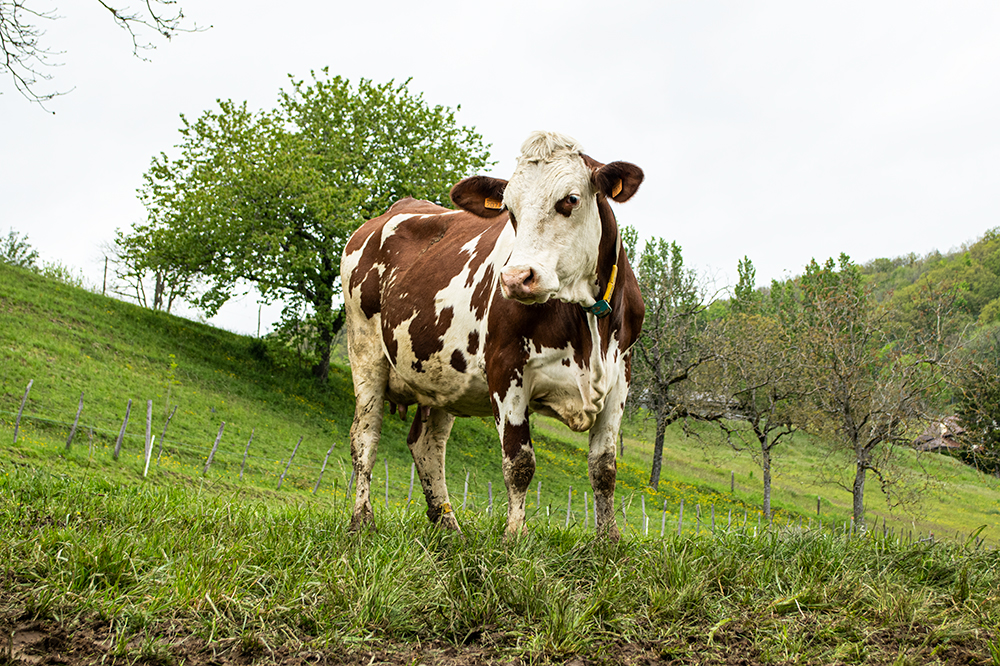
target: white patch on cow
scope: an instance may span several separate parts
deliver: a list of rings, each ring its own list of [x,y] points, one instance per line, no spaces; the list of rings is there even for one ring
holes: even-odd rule
[[[517,232],[511,255],[503,271],[505,275],[513,276],[530,271],[533,278],[529,296],[513,295],[524,302],[540,303],[552,298],[588,306],[597,301],[597,271],[598,249],[601,237],[601,223],[591,171],[583,162],[580,145],[569,137],[553,133],[535,132],[524,144],[515,171],[505,189],[504,203],[517,219]],[[557,202],[572,194],[582,198],[568,218],[555,210]]]

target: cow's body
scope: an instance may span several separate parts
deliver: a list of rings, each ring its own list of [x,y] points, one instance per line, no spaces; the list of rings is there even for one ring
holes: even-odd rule
[[[419,405],[408,440],[427,500],[429,519],[457,529],[444,479],[444,448],[455,416],[494,416],[502,444],[504,475],[508,490],[508,533],[523,527],[525,496],[535,466],[528,421],[531,411],[555,417],[577,431],[590,430],[589,470],[597,504],[597,529],[617,537],[613,514],[616,439],[628,387],[629,349],[640,332],[643,309],[638,287],[622,247],[615,218],[595,175],[602,166],[580,155],[577,147],[563,136],[537,134],[532,137],[547,144],[529,151],[530,137],[511,183],[479,177],[462,182],[452,191],[455,201],[469,210],[454,210],[407,198],[360,228],[347,244],[342,263],[349,347],[357,404],[351,435],[357,490],[352,528],[371,522],[370,479],[386,400],[404,414],[406,406]],[[609,316],[600,318],[585,310],[603,295],[615,265],[617,274]],[[582,239],[593,247],[557,251],[562,238],[571,244]],[[642,179],[637,167],[627,165],[637,172],[622,199],[629,198]],[[518,216],[515,225],[499,207],[500,197]],[[553,236],[553,224],[578,225]],[[564,182],[552,184],[553,166]],[[621,189],[621,177],[607,187]],[[546,215],[554,203],[560,212]]]

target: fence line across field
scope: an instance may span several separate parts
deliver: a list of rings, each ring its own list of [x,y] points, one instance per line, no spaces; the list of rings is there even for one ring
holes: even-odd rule
[[[66,445],[67,452],[77,431],[81,427],[90,433],[90,455],[94,456],[93,433],[110,437],[115,431],[79,424],[84,404],[83,392],[72,424],[61,421],[22,413],[34,380],[30,380],[26,389],[15,421],[14,444],[18,438],[22,419],[71,428]],[[112,459],[118,461],[125,440],[141,440],[143,444],[142,477],[147,477],[156,437],[152,435],[152,401],[148,399],[145,436],[127,434],[127,428],[132,402],[130,398],[126,405],[124,418],[116,439]],[[649,535],[650,516],[647,512],[645,493],[640,493],[640,521],[637,527],[629,522],[628,510],[633,505],[634,493],[627,498],[619,495],[619,511],[626,530],[645,536]],[[677,535],[682,536],[687,528],[697,534],[716,531],[715,502],[709,505],[711,527],[702,525],[701,503],[695,505],[695,524],[685,523],[684,515],[685,503],[683,496],[679,501],[677,513]],[[217,455],[224,460],[231,452],[221,447],[226,422],[220,422],[218,433],[206,456],[201,475],[206,477]],[[336,446],[335,440],[329,447],[321,464],[297,463],[298,471],[317,472],[312,494],[317,495],[330,456]],[[243,481],[247,460],[261,463],[271,459],[249,454],[257,428],[253,428],[242,455],[239,477]],[[461,507],[463,511],[476,511],[474,492],[470,494],[470,471],[466,470]],[[573,508],[573,489],[570,485],[566,498],[566,511],[563,527],[567,529],[580,522]],[[199,456],[207,450],[185,442],[172,441],[169,448],[178,453]],[[292,467],[293,460],[304,438],[300,436],[287,460],[277,464],[285,465],[276,485],[279,490]],[[850,536],[858,534],[852,520],[846,520],[842,528],[832,520],[826,523],[830,531]],[[384,502],[386,510],[390,509],[390,490],[389,459],[384,457]],[[177,409],[175,405],[166,420],[160,438],[156,465],[160,464],[168,427]],[[529,517],[537,517],[542,510],[542,480],[537,480],[535,491],[535,506]],[[412,496],[416,468],[411,462],[409,486],[403,510],[409,510],[414,504]],[[583,491],[583,528],[589,529],[591,507],[587,491]],[[661,509],[660,537],[667,535],[668,502],[665,498]],[[492,480],[486,482],[488,501],[483,510],[490,516],[494,511]],[[349,503],[354,477],[353,468],[342,500]],[[817,496],[817,530],[824,530],[824,522],[820,516],[822,499]],[[893,538],[896,532],[882,520],[882,538]],[[748,527],[749,511],[744,502],[738,502],[744,506],[744,517],[738,528],[745,531]],[[803,531],[814,529],[812,517],[806,526],[800,514],[797,529]],[[979,548],[985,547],[986,539],[977,532],[972,537]],[[917,532],[917,541],[934,541],[934,535]],[[733,513],[730,505],[725,530],[733,529]],[[878,515],[873,524],[865,533],[873,536],[878,530]],[[756,510],[758,522],[753,529],[755,536],[762,528],[760,512]],[[551,520],[552,503],[544,506],[547,522]],[[905,538],[910,544],[914,541],[913,530],[907,530]],[[335,480],[332,492],[336,501],[338,484]],[[794,523],[785,522],[783,529],[795,528]],[[773,512],[767,528],[774,528]],[[735,472],[731,472],[731,488],[734,487]],[[897,538],[903,541],[904,535],[901,528]],[[956,539],[962,541],[962,536],[956,533]],[[14,414],[0,410],[0,414]]]

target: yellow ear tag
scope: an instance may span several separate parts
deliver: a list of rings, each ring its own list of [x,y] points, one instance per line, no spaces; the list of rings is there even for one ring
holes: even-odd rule
[[[620,178],[616,183],[612,190],[612,195],[611,193],[612,198],[616,197],[622,190],[623,186],[622,180]]]
[[[485,200],[484,205],[485,208],[497,210],[502,209],[503,205],[502,201],[487,197]]]

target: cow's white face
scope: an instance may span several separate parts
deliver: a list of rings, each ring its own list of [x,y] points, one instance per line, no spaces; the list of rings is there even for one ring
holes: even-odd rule
[[[589,305],[597,299],[597,252],[601,237],[601,223],[591,171],[584,163],[578,146],[567,139],[559,143],[555,150],[549,152],[544,144],[551,140],[551,136],[538,133],[524,144],[514,173],[505,189],[503,202],[510,214],[516,233],[511,255],[501,272],[501,286],[504,296],[525,303],[542,303],[551,298]]]
[[[525,142],[514,173],[509,182],[482,176],[465,179],[452,188],[452,200],[464,209],[484,217],[494,217],[507,210],[515,230],[515,238],[510,257],[499,275],[503,296],[526,304],[543,303],[552,298],[589,307],[600,297],[597,276],[598,254],[602,233],[602,222],[598,199],[601,195],[622,203],[632,196],[643,179],[642,170],[632,164],[619,161],[604,165],[584,156],[578,143],[568,136],[549,132],[534,132]]]

